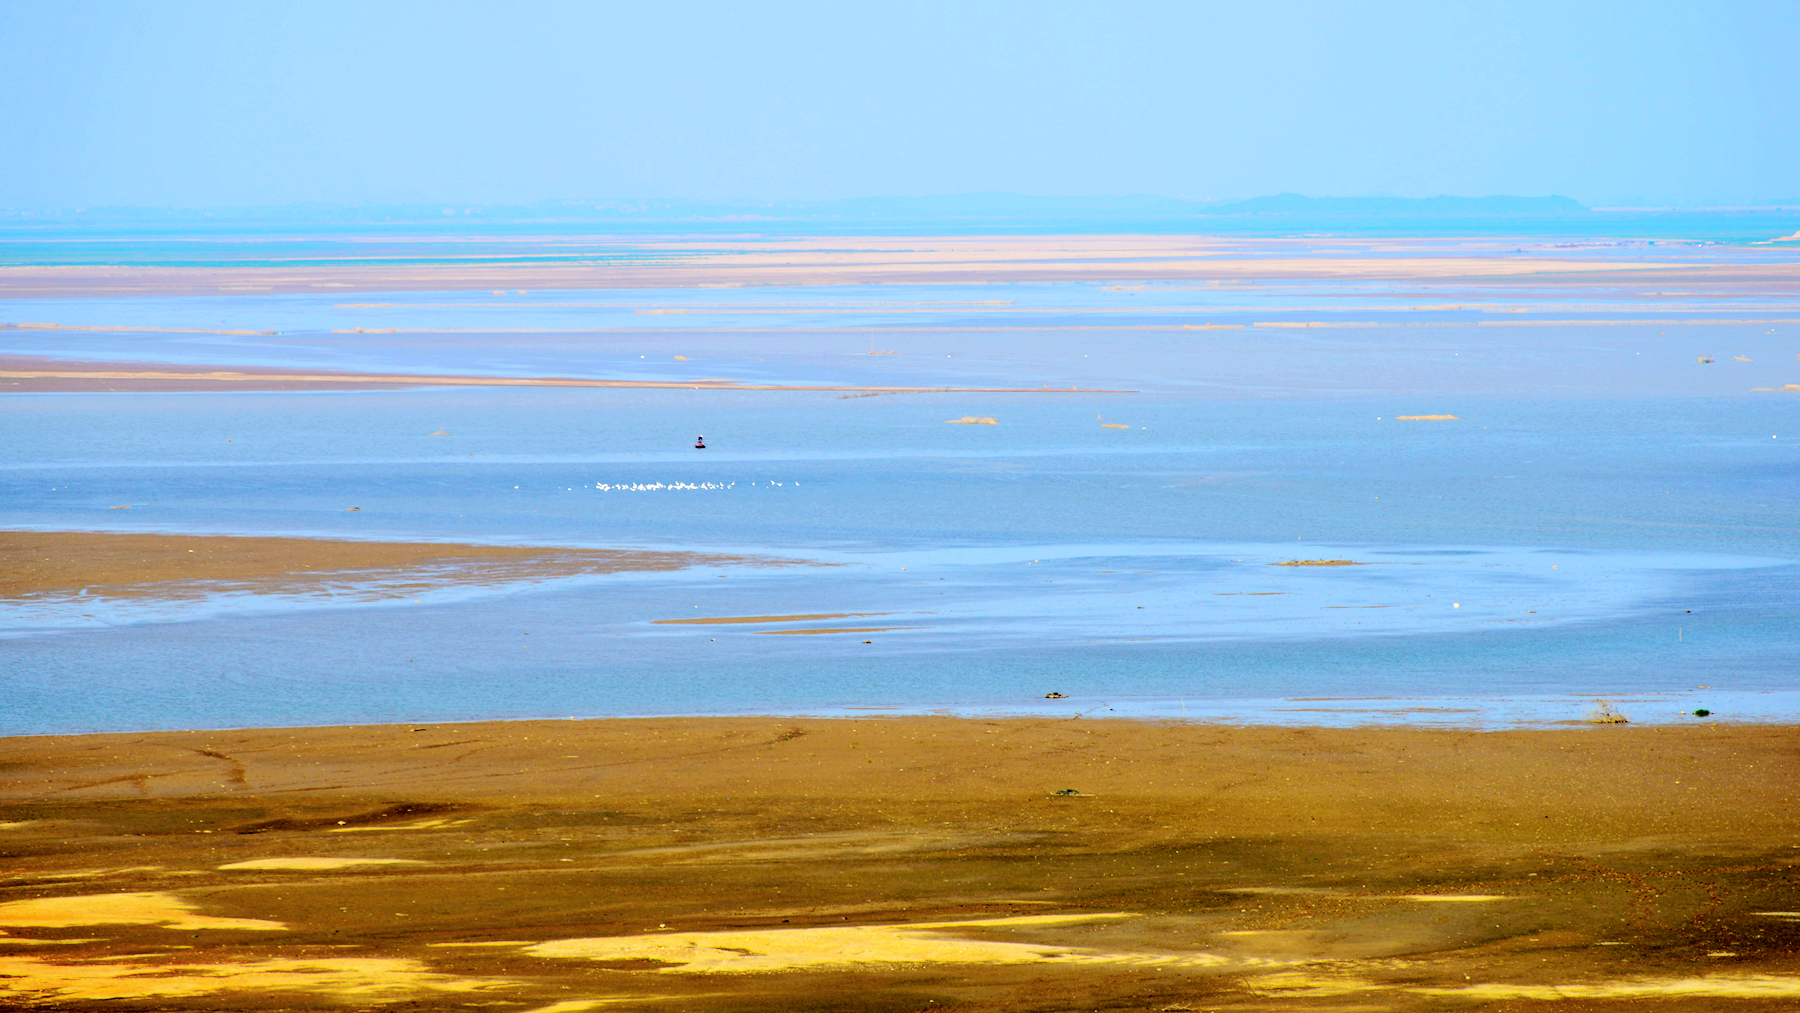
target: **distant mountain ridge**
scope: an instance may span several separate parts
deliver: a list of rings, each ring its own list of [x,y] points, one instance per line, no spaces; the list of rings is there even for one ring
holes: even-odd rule
[[[742,217],[747,219],[915,221],[928,220],[1165,220],[1226,215],[1263,214],[1321,217],[1404,217],[1462,215],[1556,215],[1592,213],[1585,205],[1563,196],[1527,197],[1506,196],[1409,198],[1386,196],[1362,197],[1310,197],[1288,193],[1236,201],[1207,201],[1147,195],[1089,197],[1041,196],[991,192],[910,197],[876,197],[813,201],[688,201],[678,200],[559,202],[590,207],[596,212],[631,217]]]
[[[1471,197],[1441,196],[1424,198],[1382,197],[1310,197],[1287,193],[1239,201],[1209,204],[1203,214],[1289,214],[1319,216],[1503,215],[1590,214],[1589,208],[1570,198],[1559,196],[1530,197],[1502,196]]]

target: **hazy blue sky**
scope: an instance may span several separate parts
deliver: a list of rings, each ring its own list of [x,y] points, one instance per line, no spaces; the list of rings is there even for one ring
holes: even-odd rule
[[[560,3],[350,2],[114,3],[0,0],[0,206],[217,205],[301,202],[522,202],[554,197],[821,198],[993,191],[1229,197],[1292,191],[1316,195],[1563,194],[1591,203],[1740,203],[1800,197],[1800,0],[1681,2],[1192,3]]]

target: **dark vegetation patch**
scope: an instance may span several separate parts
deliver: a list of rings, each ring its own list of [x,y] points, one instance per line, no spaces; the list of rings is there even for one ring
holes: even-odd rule
[[[403,802],[391,804],[375,810],[350,815],[314,817],[282,817],[259,821],[232,828],[237,834],[252,834],[276,831],[306,831],[344,826],[363,826],[467,811],[475,807],[450,803]]]

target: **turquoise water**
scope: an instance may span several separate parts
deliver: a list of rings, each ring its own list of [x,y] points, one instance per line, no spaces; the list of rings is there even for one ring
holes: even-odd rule
[[[644,214],[572,205],[534,208],[403,208],[321,208],[251,209],[242,214],[144,213],[104,209],[47,216],[0,215],[0,265],[95,264],[208,267],[349,265],[631,263],[656,259],[636,245],[644,238],[678,237],[746,241],[804,236],[842,236],[851,249],[857,236],[1201,234],[1227,238],[1312,237],[1346,239],[1531,237],[1530,243],[1699,243],[1743,247],[1800,230],[1800,209],[1593,210],[1566,214],[1442,214],[1202,213],[1203,209],[1141,211],[1095,205],[1086,213],[1071,213],[1028,202],[1015,208],[971,206],[941,214],[920,214],[920,208],[837,214],[791,209],[672,203]]]

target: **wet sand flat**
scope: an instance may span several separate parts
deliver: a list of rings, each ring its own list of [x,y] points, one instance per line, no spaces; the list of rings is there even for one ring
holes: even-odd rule
[[[319,539],[76,532],[0,531],[0,599],[75,592],[105,597],[177,596],[226,588],[240,592],[275,593],[299,591],[320,583],[427,578],[436,583],[487,582],[539,579],[588,573],[677,570],[700,565],[778,565],[778,560],[721,554],[423,543],[336,541]]]
[[[50,1009],[510,1009],[564,1013],[612,1006],[709,1010],[1778,1010],[1800,998],[1800,825],[1795,727],[1710,724],[1671,729],[1596,725],[1507,732],[1246,728],[1069,718],[1059,720],[710,718],[170,732],[0,739],[0,1000]]]
[[[571,387],[634,389],[863,392],[882,393],[1024,393],[1035,394],[1130,393],[1122,390],[1090,388],[913,386],[753,384],[724,379],[682,381],[614,380],[568,377],[532,377],[365,373],[266,368],[252,370],[215,368],[207,366],[181,368],[160,364],[65,361],[31,356],[0,356],[0,393],[277,391],[306,390],[324,391],[404,389],[414,387]]]
[[[742,240],[652,240],[627,245],[642,260],[536,264],[447,263],[415,264],[356,263],[238,267],[106,266],[0,266],[0,297],[17,298],[329,292],[727,287],[758,285],[938,284],[1026,281],[1132,281],[1150,279],[1333,279],[1337,280],[1530,279],[1536,284],[1562,277],[1591,285],[1596,277],[1698,281],[1794,280],[1795,264],[1734,265],[1542,255],[1507,257],[1499,247],[1471,251],[1446,242],[1394,242],[1378,255],[1347,251],[1333,256],[1311,241],[1131,235],[1123,236],[956,236],[858,237],[850,250],[840,237]]]

